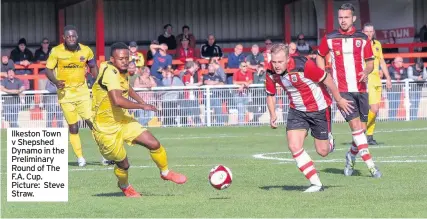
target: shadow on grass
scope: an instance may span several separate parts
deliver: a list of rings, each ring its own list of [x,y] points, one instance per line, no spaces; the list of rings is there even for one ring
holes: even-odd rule
[[[329,173],[333,174],[344,175],[343,169],[333,168],[326,168],[319,171],[322,172]],[[359,170],[354,170],[352,176],[361,176],[361,174]]]
[[[285,185],[275,185],[271,186],[263,186],[258,188],[265,190],[279,189],[287,191],[304,191],[310,186],[303,186]],[[323,186],[325,190],[326,189],[336,187],[341,187],[339,186]]]
[[[88,162],[87,161],[86,166],[107,166],[105,165],[104,165],[100,162]],[[78,167],[78,163],[76,162],[68,162],[69,167],[70,166],[74,166]],[[111,165],[106,165],[109,166],[113,166]]]
[[[93,196],[100,197],[118,197],[123,196],[124,198],[124,194],[121,192],[113,192],[109,193],[102,193],[93,195]]]

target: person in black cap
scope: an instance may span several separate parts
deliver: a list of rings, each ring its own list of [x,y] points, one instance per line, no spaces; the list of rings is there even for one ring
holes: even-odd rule
[[[17,47],[11,51],[10,58],[17,64],[19,64],[23,66],[29,66],[33,60],[33,53],[26,47],[27,45],[26,39],[25,38],[21,38],[18,43]],[[20,70],[16,71],[17,74],[27,74],[27,72],[24,72]]]
[[[145,62],[144,58],[142,54],[143,53],[141,53],[137,51],[138,47],[137,43],[134,41],[133,41],[129,43],[129,48],[130,52],[129,61],[135,63],[136,67],[140,68],[144,66]]]

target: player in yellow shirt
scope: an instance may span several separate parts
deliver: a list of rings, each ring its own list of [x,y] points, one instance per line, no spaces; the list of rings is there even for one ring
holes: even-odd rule
[[[186,176],[168,169],[168,165],[166,152],[164,148],[156,138],[136,120],[129,114],[128,109],[139,109],[155,111],[158,110],[152,105],[146,104],[138,94],[129,85],[127,68],[129,64],[129,50],[127,45],[123,43],[116,43],[111,46],[111,54],[109,62],[105,62],[100,65],[100,73],[92,88],[93,98],[93,135],[99,147],[99,151],[107,159],[115,162],[114,173],[118,179],[118,186],[127,197],[140,197],[139,193],[135,191],[128,181],[128,173],[129,163],[126,151],[124,145],[125,142],[129,145],[137,144],[146,147],[150,152],[150,156],[160,170],[160,175],[162,179],[172,181],[178,184],[182,184],[186,182]],[[137,102],[134,102],[128,99],[129,96]]]
[[[87,85],[85,76],[86,72],[86,65],[90,66],[91,74],[96,77],[98,71],[92,50],[88,46],[78,43],[78,37],[76,27],[69,25],[64,28],[64,43],[57,46],[52,49],[46,64],[47,74],[48,79],[58,87],[57,92],[59,103],[69,127],[70,141],[79,166],[86,166],[86,161],[83,156],[80,137],[78,133],[79,129],[78,122],[81,117],[92,130],[91,114],[92,116],[91,108],[90,93]],[[56,76],[53,71],[56,67]]]
[[[382,50],[381,43],[374,38],[375,32],[373,25],[370,23],[366,23],[364,26],[363,31],[369,38],[371,42],[374,55],[374,70],[369,74],[368,79],[368,89],[370,110],[368,116],[368,121],[366,125],[366,133],[369,146],[370,145],[377,145],[376,139],[374,140],[373,136],[376,124],[375,122],[379,108],[381,100],[382,90],[382,84],[380,75],[379,71],[380,65],[386,79],[386,85],[387,89],[390,89],[392,85],[391,80],[383,55]]]

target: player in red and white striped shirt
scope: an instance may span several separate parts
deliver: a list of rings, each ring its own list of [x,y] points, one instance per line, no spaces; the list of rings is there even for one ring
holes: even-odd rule
[[[324,70],[325,64],[325,56],[329,53],[332,60],[332,73],[340,93],[343,98],[352,101],[357,108],[350,114],[342,113],[351,128],[353,137],[353,142],[348,153],[346,155],[346,165],[344,169],[344,174],[348,176],[352,175],[355,163],[355,156],[359,153],[366,164],[373,177],[378,178],[383,176],[374,163],[368,149],[367,138],[365,132],[369,109],[369,105],[367,89],[367,82],[368,74],[372,72],[374,65],[373,61],[374,57],[372,50],[371,43],[367,35],[356,29],[353,24],[357,18],[354,15],[354,8],[352,4],[346,3],[341,6],[338,12],[338,19],[340,28],[328,34],[323,38],[319,47],[317,59],[317,65]]]
[[[288,113],[287,126],[287,132],[288,146],[299,169],[306,177],[310,181],[311,185],[305,192],[315,192],[322,191],[323,187],[312,161],[310,157],[303,147],[304,140],[309,129],[311,129],[311,133],[315,140],[315,145],[317,153],[323,157],[328,155],[334,149],[333,138],[331,133],[330,112],[330,105],[332,101],[330,95],[326,90],[325,85],[330,90],[341,109],[349,113],[351,110],[350,102],[340,96],[340,94],[331,77],[323,70],[317,67],[313,61],[306,58],[297,56],[293,57],[289,57],[289,47],[284,44],[277,44],[272,47],[271,52],[272,57],[271,62],[272,68],[267,70],[266,80],[267,104],[270,115],[270,124],[272,128],[277,128],[276,121],[277,119],[275,110],[276,102],[276,85],[280,86],[287,92],[290,102],[290,108]]]

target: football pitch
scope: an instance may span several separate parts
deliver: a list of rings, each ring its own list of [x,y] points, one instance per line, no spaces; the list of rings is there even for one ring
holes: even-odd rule
[[[130,182],[144,197],[138,198],[125,198],[117,187],[117,182],[111,166],[106,167],[100,164],[100,155],[89,131],[82,130],[83,151],[88,165],[82,168],[76,166],[76,161],[70,145],[69,150],[69,201],[65,203],[6,203],[6,131],[2,130],[1,166],[1,217],[36,218],[125,218],[160,217],[165,218],[216,217],[249,217],[253,218],[268,217],[314,217],[318,218],[333,217],[399,217],[414,217],[418,218],[427,217],[427,121],[415,121],[411,122],[377,122],[377,133],[375,137],[381,145],[369,147],[374,159],[383,174],[383,179],[372,179],[365,165],[358,157],[355,176],[347,177],[343,176],[344,156],[351,141],[351,135],[347,124],[334,124],[333,129],[337,144],[336,151],[325,158],[318,156],[314,149],[312,136],[308,136],[305,143],[305,148],[314,160],[316,168],[325,187],[323,192],[307,194],[302,192],[309,184],[305,177],[300,173],[287,149],[284,126],[274,131],[267,126],[261,127],[176,128],[156,128],[150,129],[166,148],[168,155],[170,168],[188,175],[188,182],[183,185],[177,185],[160,179],[158,170],[150,158],[148,150],[139,146],[127,147],[131,167],[129,172]],[[228,189],[221,191],[213,189],[207,180],[210,169],[217,164],[222,164],[230,168],[233,174],[233,183]]]

